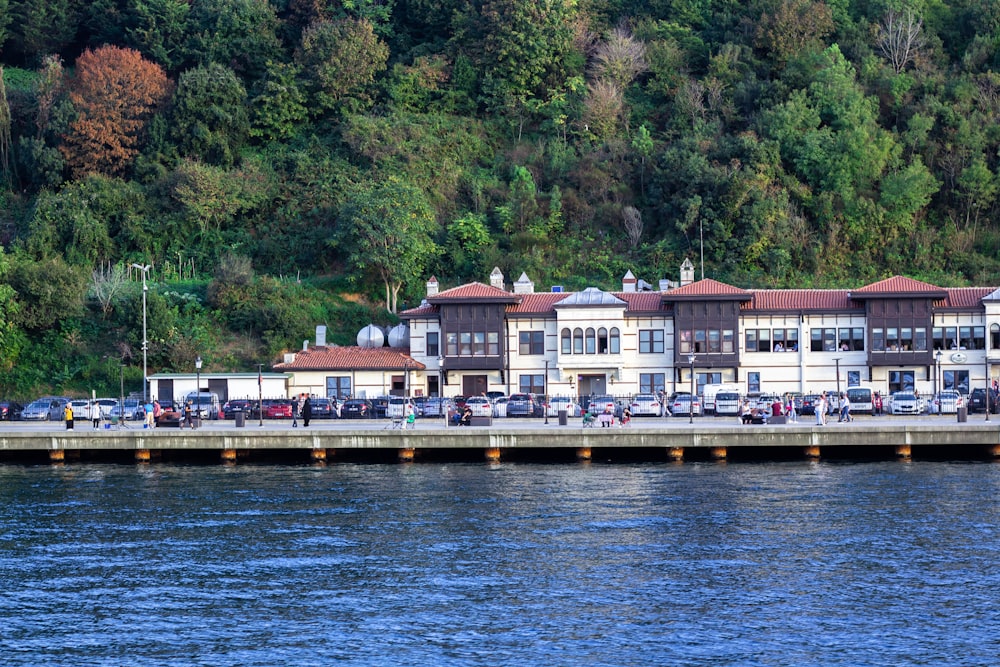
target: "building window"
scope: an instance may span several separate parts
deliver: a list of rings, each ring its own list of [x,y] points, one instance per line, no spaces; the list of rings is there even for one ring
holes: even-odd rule
[[[922,352],[927,351],[927,341],[926,328],[921,327],[914,329],[914,350]]]
[[[720,332],[717,330],[708,330],[708,352],[717,354],[721,352],[721,347]]]
[[[606,328],[602,327],[597,330],[597,352],[600,354],[608,354],[608,333]]]
[[[995,323],[990,325],[990,349],[1000,349],[1000,324]]]
[[[438,357],[440,353],[439,332],[428,332],[426,340],[426,355],[429,357]]]
[[[583,331],[580,327],[573,330],[573,354],[583,354]]]
[[[751,371],[747,374],[748,382],[748,393],[760,393],[760,373]]]
[[[889,351],[898,351],[900,345],[898,328],[894,327],[886,327],[886,349]]]
[[[767,329],[749,329],[745,331],[746,347],[746,352],[768,352],[772,351],[771,340],[771,332]],[[777,350],[777,342],[775,346],[775,351],[783,351],[783,345],[781,350]]]
[[[839,351],[864,351],[865,347],[864,334],[864,328],[843,328],[839,329],[838,344]]]
[[[611,354],[620,354],[620,334],[619,329],[614,327],[610,329],[609,338],[609,349]]]
[[[456,356],[467,357],[499,356],[499,332],[485,332],[470,332],[450,333],[446,334],[446,355],[452,357]]]
[[[981,350],[986,350],[985,331],[985,327],[977,326],[973,328],[973,345],[972,349]]]
[[[652,330],[639,330],[639,353],[664,353],[664,332],[660,329]]]
[[[639,392],[642,393],[657,394],[665,389],[665,374],[661,373],[640,373]]]
[[[889,371],[889,377],[888,388],[890,394],[899,391],[914,391],[915,387],[915,373],[911,370],[903,371]]]
[[[345,399],[351,396],[351,380],[350,376],[330,376],[326,378],[326,397],[330,398]]]
[[[872,347],[873,351],[881,352],[885,350],[884,330],[881,328],[874,328],[872,331]]]
[[[587,328],[585,335],[585,350],[586,354],[596,354],[596,334],[594,328]]]
[[[955,390],[965,395],[969,394],[969,371],[965,370],[958,370],[954,371],[943,371],[943,389],[948,390]]]
[[[571,331],[567,328],[562,329],[560,338],[561,340],[561,353],[567,355],[572,353],[572,342]]]
[[[692,338],[690,330],[683,330],[678,333],[680,333],[679,352],[683,354],[688,354],[691,350],[691,340]]]
[[[544,331],[519,332],[519,355],[544,355]]]
[[[536,375],[519,375],[519,391],[522,393],[529,393],[542,394],[545,392],[544,381],[544,375],[540,374]]]
[[[722,352],[725,354],[734,353],[734,330],[722,330]]]

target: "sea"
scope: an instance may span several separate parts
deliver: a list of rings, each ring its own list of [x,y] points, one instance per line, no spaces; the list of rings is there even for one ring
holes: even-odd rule
[[[1000,465],[988,462],[838,461],[735,463],[458,463],[286,465],[143,465],[88,464],[0,466],[0,665],[380,665],[587,666],[672,665],[711,666],[971,666],[1000,664]]]

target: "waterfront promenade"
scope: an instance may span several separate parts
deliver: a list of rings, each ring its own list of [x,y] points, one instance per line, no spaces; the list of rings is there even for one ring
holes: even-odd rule
[[[795,423],[774,425],[742,425],[733,418],[697,417],[691,425],[686,418],[636,418],[629,427],[583,428],[579,417],[560,427],[556,419],[494,419],[490,425],[446,428],[442,419],[421,418],[412,429],[400,430],[387,420],[314,420],[309,427],[292,427],[289,421],[251,421],[238,429],[232,421],[207,421],[197,430],[170,428],[144,429],[137,423],[126,428],[93,430],[89,423],[79,423],[70,431],[60,423],[0,422],[0,460],[66,460],[134,457],[135,461],[182,460],[199,457],[231,462],[283,455],[315,461],[395,457],[402,461],[434,457],[458,457],[489,460],[563,457],[612,459],[624,455],[673,460],[793,457],[936,458],[976,459],[1000,457],[1000,418],[972,414],[967,422],[958,423],[955,415],[909,417],[858,417],[848,424],[832,420],[825,426],[816,426],[814,416]]]

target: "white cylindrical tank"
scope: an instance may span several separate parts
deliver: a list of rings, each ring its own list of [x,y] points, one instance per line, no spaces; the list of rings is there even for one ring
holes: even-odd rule
[[[375,348],[382,347],[385,341],[385,335],[381,327],[370,323],[369,325],[360,330],[357,336],[357,344],[361,347]]]
[[[390,329],[388,333],[388,343],[391,348],[408,348],[410,336],[409,331],[409,327],[401,323]]]

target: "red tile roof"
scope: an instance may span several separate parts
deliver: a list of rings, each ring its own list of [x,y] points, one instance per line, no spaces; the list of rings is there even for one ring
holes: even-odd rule
[[[438,307],[427,303],[423,303],[416,308],[408,309],[398,314],[401,319],[409,319],[434,315],[439,311]]]
[[[478,282],[473,282],[449,289],[432,296],[428,296],[427,300],[432,303],[445,300],[459,300],[472,299],[484,301],[496,301],[515,302],[520,300],[521,295],[515,295],[508,291]]]
[[[863,311],[863,303],[850,300],[850,292],[845,290],[801,289],[789,290],[751,290],[753,297],[750,302],[742,304],[742,310],[769,311],[847,311],[856,310]]]
[[[749,299],[752,295],[748,291],[711,279],[704,279],[667,291],[664,295],[664,299],[681,298],[688,300],[694,298],[717,297],[734,297],[742,299]]]
[[[282,371],[299,370],[402,370],[408,368],[414,370],[424,370],[426,366],[410,357],[408,350],[384,347],[378,348],[366,348],[354,346],[344,346],[342,347],[310,347],[309,350],[295,353],[295,358],[293,362],[276,364],[273,369]]]
[[[971,310],[978,310],[983,308],[982,300],[994,292],[996,288],[982,287],[969,287],[965,288],[944,288],[947,293],[947,297],[942,301],[934,303],[936,308]]]
[[[852,295],[863,296],[877,296],[903,294],[919,294],[940,295],[940,299],[944,297],[944,290],[940,287],[906,277],[897,275],[865,286],[851,291]]]
[[[613,294],[628,303],[626,314],[638,312],[663,312],[671,309],[672,307],[663,303],[663,293],[656,291],[645,291],[643,292],[617,292]]]
[[[554,310],[553,305],[567,297],[569,293],[542,292],[520,295],[522,298],[519,303],[509,305],[505,311],[510,315],[554,315]]]

